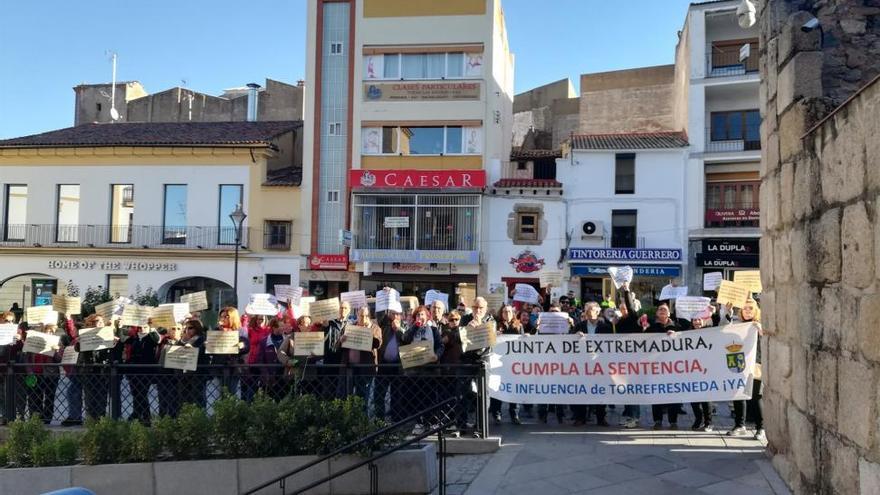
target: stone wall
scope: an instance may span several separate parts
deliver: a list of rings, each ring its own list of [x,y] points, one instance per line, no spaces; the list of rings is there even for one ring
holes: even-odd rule
[[[768,0],[758,3],[761,27],[761,107],[762,111],[761,264],[765,293],[761,295],[764,319],[764,415],[773,463],[796,493],[880,494],[880,487],[880,291],[880,80],[872,77],[880,71],[877,57],[880,46],[880,9],[873,0]],[[824,29],[806,32],[800,27],[815,15]]]
[[[588,134],[602,133],[647,132],[674,129],[674,65],[659,66],[581,75],[580,88],[580,122],[578,132]]]

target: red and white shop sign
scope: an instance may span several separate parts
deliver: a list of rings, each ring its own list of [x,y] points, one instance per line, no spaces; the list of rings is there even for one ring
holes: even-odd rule
[[[348,270],[348,256],[345,254],[317,254],[309,256],[309,268],[313,270]]]
[[[472,188],[481,188],[486,186],[486,173],[482,170],[359,170],[350,170],[350,182],[352,187],[373,188]]]

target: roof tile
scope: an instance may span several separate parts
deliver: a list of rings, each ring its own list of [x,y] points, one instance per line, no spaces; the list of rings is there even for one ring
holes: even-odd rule
[[[572,135],[572,148],[580,150],[621,150],[646,149],[683,148],[689,145],[686,133],[680,132],[644,132],[638,133],[592,134]]]

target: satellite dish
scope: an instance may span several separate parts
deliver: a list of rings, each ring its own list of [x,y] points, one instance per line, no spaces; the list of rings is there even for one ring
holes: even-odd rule
[[[110,109],[110,115],[112,120],[115,121],[119,120],[120,116],[119,113],[115,107]]]

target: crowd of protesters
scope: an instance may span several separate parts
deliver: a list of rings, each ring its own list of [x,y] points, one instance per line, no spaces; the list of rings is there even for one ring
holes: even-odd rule
[[[450,397],[456,397],[455,430],[476,434],[472,419],[477,413],[475,370],[487,359],[489,349],[463,349],[460,329],[494,322],[497,335],[532,335],[542,333],[541,312],[567,312],[570,334],[654,333],[671,335],[736,322],[760,322],[760,310],[752,298],[741,308],[710,306],[710,311],[691,320],[676,318],[668,301],[657,301],[651,319],[644,311],[626,283],[616,292],[616,297],[582,303],[570,295],[551,301],[541,298],[537,305],[517,301],[492,309],[481,296],[450,311],[440,299],[404,315],[400,306],[373,315],[368,305],[353,311],[348,302],[341,303],[338,317],[328,321],[313,321],[309,315],[299,315],[282,304],[275,316],[240,314],[236,307],[221,308],[217,330],[238,333],[238,352],[233,354],[206,354],[206,329],[196,312],[172,328],[123,326],[93,313],[81,319],[61,316],[57,324],[31,326],[17,321],[20,313],[0,312],[0,323],[19,323],[12,345],[0,346],[0,364],[17,363],[19,371],[12,375],[18,390],[25,390],[26,399],[14,402],[14,416],[38,416],[48,425],[55,417],[56,390],[66,397],[65,426],[81,424],[84,418],[108,414],[113,389],[110,371],[114,362],[127,383],[130,419],[148,423],[152,420],[151,387],[155,387],[158,414],[175,416],[183,403],[191,402],[206,408],[209,384],[251,401],[259,391],[278,401],[292,393],[307,393],[330,399],[353,393],[363,397],[371,415],[396,422]],[[607,410],[617,406],[540,404],[522,406],[523,414],[546,424],[552,410],[558,422],[582,426],[594,418],[597,426],[608,427]],[[752,400],[733,402],[734,427],[727,435],[746,435],[745,418],[755,421],[755,438],[763,438],[760,379],[755,379]],[[422,341],[430,342],[436,363],[416,368],[403,369],[399,351],[402,346]],[[79,329],[107,326],[115,329],[112,348],[80,352]],[[198,365],[194,373],[163,367],[164,356],[177,345],[198,349]],[[30,331],[57,334],[60,338],[51,355],[21,352]],[[665,416],[669,429],[678,429],[678,416],[684,413],[683,404],[657,404],[650,406],[654,429],[662,429]],[[323,355],[297,356],[294,352],[297,336],[304,332],[324,332]],[[694,417],[693,430],[713,431],[714,404],[704,402],[690,404]],[[345,348],[348,328],[368,328],[373,338],[370,351]],[[641,406],[627,405],[622,409],[620,427],[640,428]],[[502,424],[503,402],[491,398],[488,411],[496,424]],[[519,404],[507,404],[506,410],[513,425],[522,423]],[[74,364],[59,365],[68,346],[79,352]],[[66,378],[66,387],[58,387],[62,373]],[[0,411],[12,417],[0,401]],[[419,423],[429,423],[431,418],[420,418]]]

